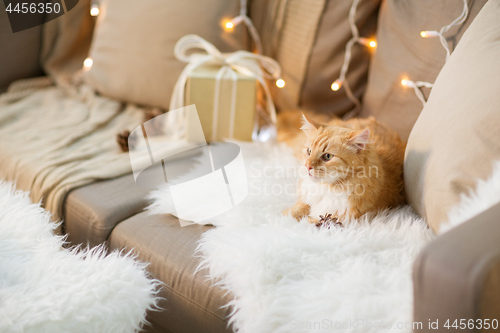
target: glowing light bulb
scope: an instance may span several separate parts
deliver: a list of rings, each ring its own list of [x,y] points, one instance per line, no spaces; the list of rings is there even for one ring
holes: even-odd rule
[[[283,88],[285,85],[285,81],[282,79],[278,79],[276,82],[276,86],[279,88]]]
[[[93,4],[91,5],[90,14],[92,16],[98,16],[100,11],[98,6],[97,4]]]
[[[439,32],[435,31],[421,31],[420,33],[421,37],[426,38],[435,37],[439,36]]]
[[[378,45],[377,44],[375,40],[371,40],[367,38],[363,37],[359,37],[358,40],[358,42],[362,45],[366,46],[367,47],[374,48]]]
[[[225,25],[225,26],[227,29],[231,29],[235,26],[234,25],[231,21],[228,21]]]
[[[410,80],[406,79],[402,79],[401,82],[402,86],[406,87],[410,87],[410,88],[415,86],[414,82]]]
[[[343,81],[339,79],[335,81],[334,81],[331,86],[331,89],[334,91],[338,91],[342,85],[343,83]]]
[[[90,69],[91,65],[92,67],[93,61],[91,58],[86,58],[84,61],[84,68],[86,69]]]

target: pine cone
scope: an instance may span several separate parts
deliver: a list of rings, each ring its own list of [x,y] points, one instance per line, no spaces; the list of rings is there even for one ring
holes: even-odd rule
[[[148,108],[144,110],[144,122],[146,122],[152,119],[165,113],[166,111],[163,110],[159,108]]]
[[[152,136],[160,135],[164,134],[163,131],[164,126],[163,125],[165,119],[155,118],[167,112],[159,108],[148,108],[144,110],[144,123],[148,122],[147,127],[147,131],[148,135],[154,135]],[[152,120],[154,121],[149,121]]]
[[[127,152],[129,151],[128,140],[130,135],[130,131],[126,130],[121,133],[118,134],[116,138],[118,144],[123,152]]]

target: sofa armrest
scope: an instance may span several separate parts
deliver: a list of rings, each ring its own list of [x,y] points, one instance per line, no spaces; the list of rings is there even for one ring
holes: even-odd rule
[[[414,264],[413,270],[414,290],[414,322],[422,322],[423,331],[437,331],[428,328],[430,322],[438,321],[439,331],[447,329],[443,326],[449,318],[450,325],[456,320],[464,319],[465,323],[472,319],[477,323],[473,328],[460,329],[461,332],[468,331],[480,331],[478,322],[495,319],[499,320],[500,330],[500,203],[476,217],[442,235],[427,245],[419,255]]]

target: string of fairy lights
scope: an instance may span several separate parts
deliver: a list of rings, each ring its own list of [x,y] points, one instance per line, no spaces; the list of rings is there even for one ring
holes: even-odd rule
[[[376,41],[359,36],[359,32],[355,23],[356,10],[360,0],[354,0],[349,12],[349,23],[352,35],[352,37],[346,45],[346,49],[345,53],[344,62],[341,68],[339,78],[332,83],[331,88],[334,91],[338,91],[343,85],[347,96],[355,105],[354,111],[349,114],[355,113],[360,107],[360,101],[353,95],[348,83],[346,80],[346,76],[349,65],[351,59],[352,47],[357,43],[368,47],[375,48],[377,45]],[[463,0],[463,10],[459,16],[449,24],[443,27],[439,31],[431,30],[420,31],[420,36],[423,38],[429,38],[438,37],[442,45],[446,52],[446,62],[451,54],[451,52],[444,34],[450,30],[452,27],[463,24],[468,17],[469,9],[467,0]],[[432,83],[421,81],[413,81],[408,78],[403,78],[401,82],[402,87],[413,88],[417,97],[425,107],[426,101],[425,97],[421,89],[423,87],[430,88],[434,87]]]
[[[261,40],[256,28],[247,13],[247,0],[240,0],[240,10],[239,15],[231,19],[224,22],[224,28],[229,32],[233,31],[234,28],[243,22],[245,24],[252,39],[255,45],[256,53],[261,54],[263,53]],[[90,13],[91,16],[98,16],[100,12],[99,5],[99,0],[91,0]],[[87,70],[93,65],[93,60],[90,58],[86,58],[84,61],[84,69]],[[282,88],[285,86],[285,82],[282,78],[278,78],[275,83],[278,88]]]
[[[345,48],[344,61],[340,70],[339,76],[331,85],[332,91],[337,91],[343,86],[346,94],[355,107],[350,113],[350,116],[358,112],[361,106],[360,102],[353,93],[346,78],[352,54],[352,49],[356,43],[372,49],[377,48],[377,42],[372,39],[360,36],[355,20],[357,8],[361,0],[353,0],[349,13],[348,20],[352,36],[347,43]],[[240,0],[240,11],[238,16],[224,22],[225,29],[230,32],[241,23],[245,24],[252,39],[255,45],[256,52],[262,55],[262,44],[258,33],[252,21],[247,13],[247,0]],[[427,30],[419,32],[422,38],[431,38],[438,37],[442,45],[446,52],[446,62],[450,56],[451,52],[444,34],[449,31],[452,27],[463,24],[467,18],[469,13],[469,8],[467,0],[463,0],[463,9],[460,15],[448,25],[442,27],[439,31],[435,30]],[[425,107],[426,99],[421,89],[422,87],[429,88],[433,88],[433,83],[421,81],[413,81],[408,78],[404,78],[400,81],[402,86],[408,88],[413,88],[417,97]],[[90,16],[98,16],[100,12],[99,5],[99,0],[91,0]],[[84,62],[84,69],[89,69],[93,62],[91,58],[87,58]],[[286,82],[281,78],[275,81],[277,88],[283,88]]]
[[[244,22],[255,45],[256,53],[259,54],[263,54],[263,50],[261,40],[257,31],[250,18],[247,14],[247,0],[240,0],[240,14],[234,18],[228,21],[224,25],[227,31],[231,31],[238,25],[243,22]],[[285,82],[282,78],[278,78],[275,83],[278,88],[282,88],[285,86]]]
[[[371,48],[375,48],[377,45],[376,41],[365,37],[360,37],[358,28],[357,27],[355,21],[357,7],[360,1],[361,0],[354,0],[352,4],[349,12],[348,21],[350,27],[352,38],[347,42],[345,50],[344,61],[340,71],[340,76],[332,83],[331,88],[334,91],[338,91],[342,87],[344,87],[347,97],[354,103],[355,107],[353,111],[357,111],[360,109],[361,105],[360,101],[354,96],[346,79],[347,71],[348,71],[351,58],[352,54],[352,49],[355,44],[358,43],[367,47]]]
[[[251,37],[255,44],[256,50],[258,54],[262,54],[263,50],[262,49],[262,44],[258,33],[250,18],[247,14],[247,0],[240,0],[240,14],[231,20],[226,22],[225,26],[228,31],[232,30],[235,27],[241,23],[244,22],[248,30]]]
[[[98,0],[91,0],[90,15],[96,17],[94,16],[98,16],[100,12]]]
[[[442,27],[439,31],[431,30],[421,31],[419,35],[423,38],[429,38],[438,37],[442,45],[446,52],[445,63],[451,55],[451,52],[444,34],[448,31],[453,27],[463,24],[467,18],[469,13],[469,8],[467,0],[463,0],[463,9],[460,15],[448,25]],[[422,81],[412,81],[407,78],[403,78],[401,81],[402,86],[409,88],[413,88],[418,99],[422,102],[423,106],[427,103],[425,97],[420,88],[424,87],[429,88],[433,88],[433,83],[426,82]]]

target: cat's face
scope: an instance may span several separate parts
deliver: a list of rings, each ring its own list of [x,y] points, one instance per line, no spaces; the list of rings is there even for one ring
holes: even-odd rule
[[[302,154],[304,165],[310,178],[316,181],[322,181],[332,183],[337,182],[348,177],[353,168],[358,168],[362,160],[362,154],[368,143],[369,133],[368,129],[358,131],[340,127],[322,126],[320,127],[311,123],[304,116],[302,129],[308,138]]]

